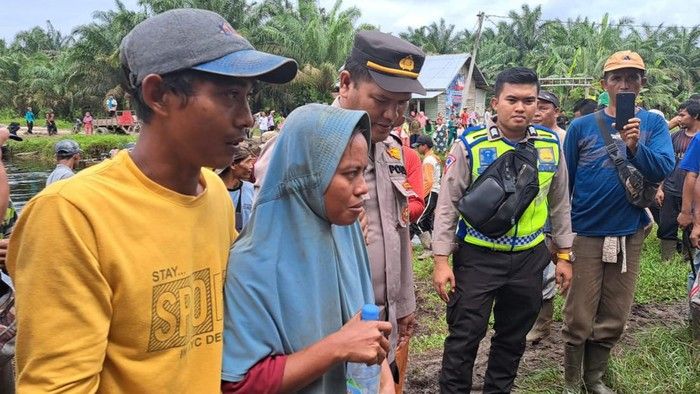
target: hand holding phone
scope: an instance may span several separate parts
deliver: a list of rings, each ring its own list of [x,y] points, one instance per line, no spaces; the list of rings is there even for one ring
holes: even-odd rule
[[[629,150],[632,154],[636,154],[637,146],[639,141],[640,135],[640,127],[641,119],[634,117],[628,120],[630,121],[622,128],[624,129],[620,131],[620,136],[627,146]]]

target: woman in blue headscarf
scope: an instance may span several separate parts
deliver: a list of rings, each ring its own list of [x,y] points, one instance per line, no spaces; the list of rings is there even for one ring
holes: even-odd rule
[[[385,357],[389,346],[385,336],[392,330],[389,322],[362,322],[357,314],[363,304],[374,303],[368,259],[361,230],[357,222],[367,191],[363,173],[368,163],[369,121],[366,112],[345,110],[311,103],[290,113],[276,145],[250,220],[231,250],[225,287],[225,317],[222,389],[225,393],[238,392],[274,393],[279,392],[346,393],[345,362],[382,363],[382,392],[393,392],[393,383]]]

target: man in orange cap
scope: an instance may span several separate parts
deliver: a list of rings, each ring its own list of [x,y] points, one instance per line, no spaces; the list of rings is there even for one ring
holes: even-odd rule
[[[640,108],[635,109],[635,116],[618,130],[613,128],[618,105],[616,95],[621,92],[631,92],[637,95],[646,82],[644,61],[636,52],[620,51],[607,58],[601,83],[609,96],[609,105],[601,111],[575,119],[567,131],[564,149],[569,175],[569,185],[571,192],[571,218],[573,230],[578,235],[573,244],[573,251],[577,257],[573,265],[573,279],[566,300],[563,334],[565,342],[565,393],[579,393],[583,370],[583,382],[588,393],[614,393],[601,381],[609,360],[611,348],[618,342],[630,313],[639,267],[641,249],[645,235],[644,228],[649,222],[645,210],[629,202],[615,166],[606,149],[604,134],[609,134],[625,163],[634,167],[648,181],[660,183],[674,168],[674,155],[666,121],[660,116]]]

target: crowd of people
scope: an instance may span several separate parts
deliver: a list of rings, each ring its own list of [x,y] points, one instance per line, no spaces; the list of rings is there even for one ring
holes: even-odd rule
[[[601,71],[608,102],[578,102],[568,129],[558,96],[541,88],[535,71],[521,67],[508,68],[496,76],[490,114],[465,110],[434,120],[408,109],[411,95],[427,93],[418,79],[426,54],[407,41],[379,31],[359,31],[339,77],[338,95],[331,105],[311,104],[295,109],[280,126],[272,111],[252,114],[247,101],[255,82],[284,84],[296,77],[296,61],[256,50],[217,13],[178,8],[140,22],[122,41],[119,57],[132,103],[142,124],[139,141],[106,161],[74,174],[82,150],[74,140],[62,140],[55,145],[57,165],[44,188],[2,234],[0,253],[3,271],[0,306],[9,300],[16,304],[0,320],[0,387],[5,392],[51,392],[344,393],[347,389],[346,363],[379,365],[379,393],[401,393],[417,311],[412,262],[414,237],[424,246],[420,259],[434,259],[433,286],[445,304],[448,329],[439,381],[442,393],[470,393],[475,357],[493,312],[494,328],[483,393],[511,393],[526,343],[541,340],[549,333],[556,289],[566,296],[563,333],[565,393],[613,393],[601,379],[630,314],[639,269],[642,244],[653,218],[646,208],[655,202],[664,258],[671,258],[678,243],[676,226],[686,228],[693,247],[700,238],[700,214],[691,208],[700,197],[700,144],[693,137],[700,128],[700,100],[685,102],[670,126],[682,128],[672,136],[664,116],[639,107],[624,124],[616,124],[618,92],[639,94],[646,81],[644,60],[635,52],[612,53]],[[379,306],[380,320],[362,321],[358,312],[366,303]],[[262,149],[246,134],[255,125],[268,135]],[[8,202],[7,179],[0,167],[0,213]],[[654,186],[651,198],[641,189]],[[0,141],[10,135],[0,129]]]

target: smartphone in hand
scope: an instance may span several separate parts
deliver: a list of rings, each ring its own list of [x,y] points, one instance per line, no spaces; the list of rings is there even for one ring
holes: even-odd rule
[[[631,92],[621,92],[616,94],[616,113],[615,128],[619,131],[621,131],[631,118],[635,118],[635,101],[636,97],[635,93]]]

